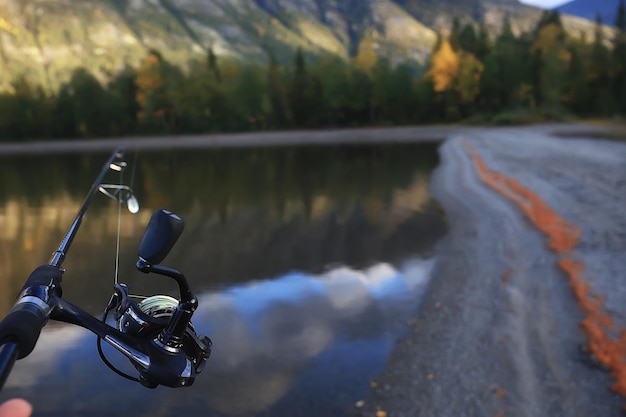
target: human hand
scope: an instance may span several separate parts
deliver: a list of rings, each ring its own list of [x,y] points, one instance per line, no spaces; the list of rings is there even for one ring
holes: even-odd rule
[[[3,403],[0,407],[0,417],[29,417],[32,412],[32,405],[28,402],[22,399],[12,399]]]

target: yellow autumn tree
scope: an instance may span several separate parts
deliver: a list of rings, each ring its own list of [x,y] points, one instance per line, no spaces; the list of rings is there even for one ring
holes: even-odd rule
[[[143,108],[146,104],[147,96],[155,90],[163,86],[163,82],[161,74],[161,58],[157,53],[151,52],[145,59],[137,70],[136,85],[137,83],[137,101]]]
[[[378,58],[375,42],[371,34],[366,33],[360,43],[358,49],[356,57],[354,59],[354,66],[369,75],[371,75],[374,68],[377,62]]]
[[[434,87],[434,91],[439,93],[444,92],[452,88],[459,72],[459,67],[460,61],[459,56],[452,48],[448,40],[442,42],[441,46],[434,54],[431,60],[431,66],[427,76],[433,81]]]
[[[149,117],[159,113],[159,99],[163,92],[164,84],[162,66],[162,59],[158,52],[151,51],[137,70],[135,82],[137,87],[136,99],[140,109],[138,116],[140,120],[146,117]]]
[[[17,28],[4,18],[0,15],[0,30],[2,30],[15,35],[19,34]]]

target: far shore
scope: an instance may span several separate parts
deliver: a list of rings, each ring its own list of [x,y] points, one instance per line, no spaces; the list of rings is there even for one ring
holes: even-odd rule
[[[515,127],[497,127],[450,125],[394,127],[381,127],[321,130],[304,130],[269,132],[226,133],[214,134],[129,137],[14,142],[8,143],[0,143],[0,155],[71,153],[110,151],[124,142],[127,150],[151,150],[205,148],[222,148],[268,146],[330,145],[343,144],[427,143],[439,143],[450,137],[469,131],[478,131],[486,129],[532,129],[565,136],[574,136],[582,134],[596,135],[607,127],[595,124],[577,123],[575,124],[545,124]]]

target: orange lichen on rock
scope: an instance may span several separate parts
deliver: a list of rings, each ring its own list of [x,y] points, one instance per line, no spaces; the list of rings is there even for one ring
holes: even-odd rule
[[[548,247],[563,257],[558,262],[559,268],[565,272],[575,297],[585,317],[581,324],[581,329],[588,339],[588,349],[598,361],[608,368],[616,381],[611,388],[626,398],[626,331],[622,329],[617,340],[611,336],[615,326],[611,317],[603,308],[604,298],[594,294],[589,284],[584,281],[582,276],[585,266],[583,262],[574,260],[571,252],[579,242],[581,232],[577,226],[564,220],[535,193],[511,178],[489,169],[481,158],[469,144],[463,143],[474,160],[480,178],[487,185],[516,204],[538,229],[549,238]]]

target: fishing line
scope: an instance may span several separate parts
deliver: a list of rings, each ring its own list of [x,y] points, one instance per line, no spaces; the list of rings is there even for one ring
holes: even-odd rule
[[[117,222],[116,245],[115,264],[114,281],[114,285],[118,284],[119,267],[120,249],[121,222],[121,213],[122,201],[118,198]],[[123,185],[123,170],[121,170],[119,178],[119,185]]]
[[[119,266],[121,247],[120,240],[121,242],[121,218],[123,199],[118,197],[117,221],[116,244],[115,262],[114,281],[114,285],[119,284]],[[130,189],[133,189],[136,172],[136,168],[138,163],[138,152],[134,153],[132,166],[131,177],[129,184]],[[130,297],[137,299],[144,299],[149,298],[146,296],[129,294]],[[124,170],[120,170],[119,185],[123,186],[123,174]]]

